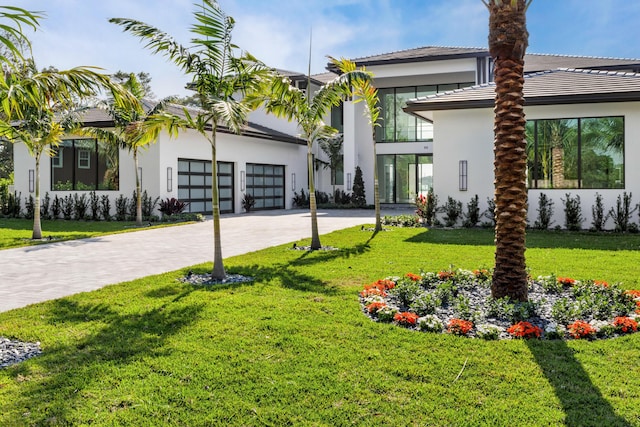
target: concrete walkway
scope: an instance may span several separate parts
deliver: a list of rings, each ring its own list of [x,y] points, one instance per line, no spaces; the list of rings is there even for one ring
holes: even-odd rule
[[[0,312],[81,292],[98,289],[106,285],[162,273],[213,260],[213,240],[212,221],[208,220],[202,223],[133,232],[72,241],[60,242],[0,251]],[[223,257],[229,257],[311,237],[310,212],[301,210],[280,210],[234,215],[223,215],[221,221]],[[371,210],[327,210],[318,212],[318,224],[320,234],[362,224],[374,224],[376,214]],[[408,209],[383,211],[382,215],[389,214],[394,215],[412,213]]]

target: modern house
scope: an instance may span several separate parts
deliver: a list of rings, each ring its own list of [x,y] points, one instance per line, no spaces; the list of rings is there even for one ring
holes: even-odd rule
[[[381,203],[407,205],[432,187],[442,203],[449,196],[465,203],[478,194],[483,210],[493,193],[493,106],[492,61],[486,48],[425,47],[354,59],[374,74],[374,84],[379,90],[382,120],[373,138],[363,104],[347,100],[325,120],[344,133],[343,168],[332,180],[330,171],[316,167],[316,188],[330,194],[334,185],[350,193],[356,167],[362,168],[368,202],[373,204],[373,176],[379,176]],[[535,200],[542,191],[556,203],[556,224],[562,225],[560,203],[567,193],[581,196],[584,211],[589,210],[597,192],[603,196],[607,210],[623,192],[639,194],[637,171],[625,167],[625,160],[636,157],[640,148],[632,143],[640,133],[640,75],[640,59],[628,59],[529,54],[525,58],[525,71],[528,75],[525,87],[529,156],[530,220],[536,216]],[[258,111],[253,112],[245,132],[239,136],[224,132],[218,139],[221,204],[224,212],[240,212],[243,194],[253,194],[257,201],[255,209],[291,209],[293,192],[307,189],[306,144],[299,139],[296,125]],[[174,140],[165,135],[141,154],[142,186],[151,196],[174,197],[190,202],[190,212],[210,212],[210,146],[196,131],[187,130]],[[130,196],[135,188],[132,157],[121,149],[117,156],[109,155],[99,142],[70,137],[55,157],[43,159],[41,167],[41,191],[65,195],[72,191],[96,191],[103,194]],[[15,188],[25,197],[32,192],[34,162],[24,146],[15,146]],[[307,78],[304,74],[284,72],[298,88],[313,91],[337,75],[329,64],[327,73]],[[98,110],[84,118],[87,123],[102,126],[112,125],[104,114]],[[316,147],[315,158],[326,161],[326,156]],[[377,154],[377,172],[373,165],[374,142]]]

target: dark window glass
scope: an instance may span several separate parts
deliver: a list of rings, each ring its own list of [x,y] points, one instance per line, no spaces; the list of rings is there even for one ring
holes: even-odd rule
[[[52,158],[51,165],[52,191],[73,190],[83,191],[100,190],[119,190],[119,151],[117,147],[92,139],[70,139],[62,141]]]

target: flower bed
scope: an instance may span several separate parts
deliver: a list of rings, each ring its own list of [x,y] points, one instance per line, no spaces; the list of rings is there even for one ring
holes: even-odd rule
[[[363,312],[378,322],[392,322],[406,328],[428,332],[445,333],[485,339],[592,339],[613,337],[637,332],[640,319],[640,290],[624,291],[616,284],[591,280],[583,281],[568,277],[541,276],[529,282],[529,300],[525,302],[513,302],[506,298],[496,299],[491,297],[490,288],[492,272],[486,269],[470,271],[458,269],[435,272],[407,273],[403,277],[385,278],[365,286],[360,295]]]

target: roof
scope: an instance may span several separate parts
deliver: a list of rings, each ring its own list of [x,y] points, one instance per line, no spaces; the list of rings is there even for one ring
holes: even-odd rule
[[[251,137],[275,141],[298,144],[301,145],[306,145],[306,141],[294,136],[251,122],[248,122],[243,129],[241,135]],[[103,127],[112,127],[114,123],[107,111],[101,108],[90,108],[82,114],[84,126]],[[184,117],[183,110],[183,106],[174,104],[170,104],[167,109],[171,113],[179,116]],[[233,134],[228,128],[222,126],[217,129],[222,133]],[[196,114],[198,109],[191,107],[186,107],[189,112]]]
[[[421,47],[351,59],[359,66],[387,65],[412,62],[423,62],[466,58],[489,57],[488,48],[470,47],[425,46]],[[607,69],[614,70],[640,72],[640,59],[569,55],[527,53],[525,57],[525,73],[566,68]],[[334,70],[333,64],[328,64],[327,69]]]
[[[546,71],[525,75],[524,94],[526,106],[539,105],[640,101],[640,74],[611,71],[561,68],[551,71]],[[479,85],[419,98],[408,101],[403,111],[431,120],[431,111],[493,107],[495,96],[495,82]]]

